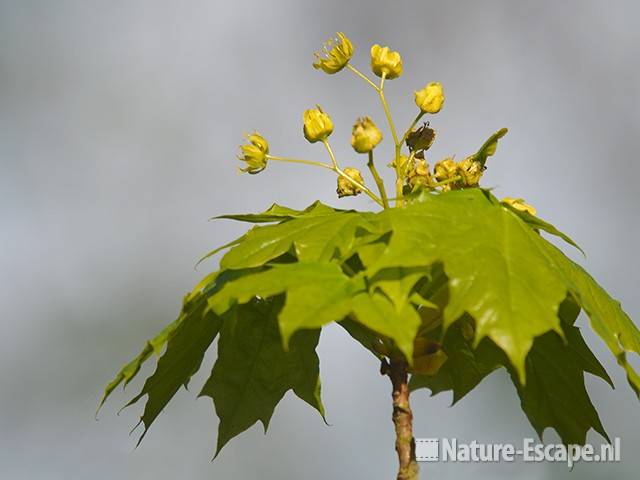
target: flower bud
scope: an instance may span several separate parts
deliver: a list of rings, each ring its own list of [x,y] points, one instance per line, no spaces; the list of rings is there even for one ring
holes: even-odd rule
[[[269,148],[268,143],[265,138],[255,131],[253,134],[247,135],[248,144],[242,145],[240,146],[241,154],[237,156],[239,160],[246,162],[246,168],[240,168],[240,171],[252,174],[257,174],[266,168],[267,162],[267,156],[269,152]]]
[[[458,172],[462,177],[465,186],[471,186],[469,187],[477,186],[484,171],[484,167],[475,159],[475,155],[471,155],[458,164]]]
[[[452,179],[459,175],[458,170],[458,166],[452,158],[447,158],[437,162],[434,166],[434,175],[439,183],[440,182]],[[457,181],[441,185],[441,191],[446,192],[459,187],[461,182]]]
[[[319,105],[318,105],[316,109],[310,109],[305,111],[303,115],[303,124],[304,122],[303,130],[305,138],[311,143],[314,143],[319,141],[323,141],[333,132],[333,124],[331,118],[325,113],[323,111]]]
[[[408,166],[407,163],[409,158],[405,155],[400,154],[398,161],[399,160],[397,164],[396,163],[396,159],[394,158],[387,166],[392,169],[397,170],[396,169],[402,172],[406,170]]]
[[[438,181],[442,181],[447,180],[456,176],[458,172],[458,167],[453,158],[447,158],[437,162],[434,167],[434,172],[435,176]]]
[[[325,73],[332,74],[339,72],[347,65],[353,55],[354,49],[351,41],[341,32],[337,32],[337,38],[328,40],[323,47],[321,52],[315,52],[317,62],[313,64],[314,69],[322,69]]]
[[[415,103],[423,113],[435,114],[439,112],[441,109],[445,99],[441,83],[437,82],[431,82],[422,89],[415,92]]]
[[[412,169],[409,173],[408,177],[408,181],[409,185],[413,188],[419,185],[424,186],[430,186],[433,182],[432,176],[429,169],[429,166],[424,159],[420,159],[415,162]]]
[[[337,180],[337,193],[339,198],[346,196],[355,196],[362,192],[362,189],[340,174]],[[359,184],[364,186],[364,180],[359,170],[351,167],[346,167],[343,171],[347,176]]]
[[[371,47],[371,66],[373,73],[379,77],[385,76],[386,79],[393,79],[398,77],[402,74],[403,70],[402,60],[400,54],[397,52],[390,51],[389,47],[382,47],[376,44]]]
[[[368,116],[357,120],[353,127],[352,133],[351,144],[355,151],[359,153],[367,153],[373,150],[382,140],[382,132]]]
[[[501,201],[501,203],[508,205],[517,210],[522,211],[528,213],[532,215],[536,215],[537,210],[532,206],[524,202],[525,201],[521,198],[504,197]]]

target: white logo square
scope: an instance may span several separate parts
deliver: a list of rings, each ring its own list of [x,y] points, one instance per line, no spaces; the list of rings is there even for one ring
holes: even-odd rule
[[[437,462],[439,459],[439,439],[429,438],[424,439],[420,438],[421,439],[415,439],[416,451],[416,460],[420,462]]]

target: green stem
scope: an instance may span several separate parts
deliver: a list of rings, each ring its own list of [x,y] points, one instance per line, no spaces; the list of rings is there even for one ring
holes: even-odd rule
[[[373,158],[373,150],[368,153],[368,163],[367,165],[374,179],[380,193],[383,205],[385,209],[389,208],[389,205],[384,183],[377,170],[374,163]]]
[[[379,90],[378,86],[372,81],[364,74],[350,64],[348,62],[347,67],[348,69],[361,78],[371,86],[377,91]]]
[[[384,93],[384,86],[386,75],[382,74],[381,80],[378,92],[385,114],[393,138],[395,149],[396,181],[396,207],[399,207],[403,205],[403,184],[404,180],[401,174],[399,166],[400,162],[401,150],[402,145],[399,140],[387,100]]]
[[[410,168],[410,167],[415,156],[416,151],[411,151],[405,164],[405,169],[404,167],[403,175],[406,175],[407,173],[407,169]]]
[[[404,143],[415,126],[425,114],[424,112],[420,111],[406,131],[402,138],[401,142],[399,143],[404,144]]]
[[[338,166],[333,153],[327,141],[324,142],[332,161],[332,165],[326,164],[326,163],[292,158],[267,155],[268,160],[290,163],[301,164],[321,167],[332,171],[345,178],[368,195],[377,203],[384,208],[385,203],[379,198],[369,189],[344,173]]]
[[[281,157],[269,155],[267,155],[267,159],[271,160],[290,163],[302,164],[316,166],[328,169],[333,170],[332,166],[322,162],[318,162],[306,160],[289,158],[285,157]]]
[[[398,207],[402,207],[404,204],[404,198],[403,187],[404,182],[403,178],[399,175],[397,170],[396,172],[396,189],[395,206]]]
[[[330,146],[328,141],[326,139],[322,141],[331,159],[333,165],[332,170],[344,178],[358,188],[363,191],[371,198],[377,203],[384,208],[384,204],[380,198],[375,195],[376,194],[364,185],[358,182],[345,173],[338,165],[334,154]]]
[[[433,188],[445,185],[456,182],[462,180],[462,176],[456,176],[451,178],[432,184],[431,187]]]
[[[402,175],[398,166],[400,162],[401,148],[408,135],[416,124],[424,114],[420,112],[407,131],[403,136],[402,140],[399,140],[393,119],[390,110],[389,106],[384,93],[384,86],[386,75],[383,73],[379,86],[375,85],[368,77],[350,64],[346,67],[370,85],[378,94],[384,110],[385,116],[393,138],[394,143],[396,171],[396,206],[402,206],[404,202],[403,199],[403,190],[404,176]],[[388,206],[388,199],[383,198],[383,202]],[[375,180],[380,190],[380,184],[377,179]],[[374,178],[377,176],[374,173]],[[382,194],[382,190],[379,192]]]
[[[329,155],[332,162],[333,168],[334,170],[339,169],[336,159],[336,158],[332,150],[328,141],[328,140],[324,139],[322,141]]]
[[[388,103],[384,94],[384,85],[385,75],[383,74],[378,92],[385,114],[389,127],[391,131],[395,146],[397,147],[400,145],[393,120]]]

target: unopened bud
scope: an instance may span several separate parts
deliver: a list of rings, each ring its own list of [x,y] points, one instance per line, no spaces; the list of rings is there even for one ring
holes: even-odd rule
[[[453,158],[447,158],[437,162],[434,167],[434,172],[435,176],[438,181],[442,181],[447,180],[456,176],[458,168]]]
[[[311,143],[325,140],[333,131],[333,124],[331,118],[322,110],[320,106],[316,106],[318,108],[306,110],[303,115],[303,130],[305,138]]]
[[[376,44],[371,47],[371,66],[373,73],[379,77],[385,76],[386,79],[393,79],[399,77],[403,71],[402,59],[399,53],[390,50],[389,47],[382,47]]]
[[[353,127],[352,133],[351,144],[355,151],[359,153],[367,153],[371,151],[379,144],[382,139],[382,132],[368,116],[357,120]]]
[[[445,99],[441,83],[437,82],[431,82],[422,89],[415,92],[415,102],[422,112],[432,114],[438,113],[441,109]]]
[[[471,155],[463,160],[458,165],[458,172],[462,178],[465,185],[470,187],[477,186],[484,171],[484,167],[475,159],[475,155]]]

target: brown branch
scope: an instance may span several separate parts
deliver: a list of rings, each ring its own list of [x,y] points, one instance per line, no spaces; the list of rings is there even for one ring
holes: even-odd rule
[[[393,388],[392,396],[393,402],[393,414],[392,418],[395,426],[396,436],[396,447],[399,463],[399,468],[397,480],[418,480],[418,465],[416,461],[415,448],[415,443],[412,426],[413,417],[409,401],[409,394],[407,366],[405,360],[392,360],[389,364],[384,359],[381,369],[381,373],[389,375]]]

